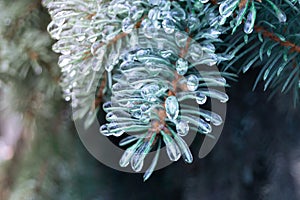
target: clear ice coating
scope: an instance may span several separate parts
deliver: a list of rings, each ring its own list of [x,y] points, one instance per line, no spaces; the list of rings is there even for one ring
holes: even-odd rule
[[[275,10],[276,12],[277,17],[279,21],[279,22],[283,23],[286,22],[287,18],[285,13],[281,10],[279,8]]]
[[[157,84],[147,84],[149,85],[145,85],[141,90],[141,96],[146,100],[152,102],[156,101],[157,99],[156,93],[158,92],[160,88],[159,87]]]
[[[179,112],[179,104],[177,98],[174,96],[169,96],[165,101],[165,105],[166,113],[169,119],[173,121],[173,120],[177,119]]]
[[[110,136],[111,135],[106,124],[105,124],[101,126],[99,130],[100,130],[100,133],[106,136]]]
[[[205,134],[211,133],[212,129],[212,127],[204,120],[200,118],[199,119],[198,121],[199,129]]]
[[[160,5],[160,4],[162,0],[148,0],[149,4],[152,5],[156,6]]]
[[[177,145],[171,136],[167,135],[168,134],[163,134],[163,139],[166,146],[166,148],[168,156],[171,161],[176,161],[180,158],[181,154],[179,149]]]
[[[181,120],[178,122],[177,122],[176,126],[176,130],[178,134],[178,135],[182,136],[186,136],[188,134],[189,130],[189,126],[187,121]]]
[[[122,31],[126,33],[128,33],[132,32],[132,29],[133,31],[135,25],[133,20],[129,17],[127,17],[123,19],[122,24]]]
[[[182,48],[186,46],[187,44],[188,35],[184,33],[177,31],[174,36],[175,37],[175,41],[178,46]]]
[[[162,25],[162,26],[164,30],[167,34],[172,34],[175,30],[175,25],[172,19],[168,18],[167,18],[163,20]]]
[[[145,144],[147,143],[145,143],[141,145],[133,155],[131,158],[131,165],[132,169],[136,172],[140,172],[142,169],[144,163],[145,153],[143,152],[145,147]]]
[[[189,91],[193,91],[197,90],[197,89],[199,85],[198,77],[195,75],[189,75],[187,78],[187,87]]]
[[[196,100],[197,104],[201,105],[205,104],[207,100],[207,96],[202,93],[198,91],[196,94]]]
[[[186,143],[181,137],[175,134],[174,137],[174,139],[178,145],[181,152],[181,154],[183,158],[186,163],[192,163],[193,161],[193,157],[188,145]]]
[[[252,33],[253,31],[255,21],[256,17],[256,9],[254,5],[254,2],[252,2],[252,5],[250,10],[247,16],[246,23],[245,21],[244,28],[244,32],[248,34]]]
[[[188,52],[191,57],[194,61],[197,61],[203,58],[203,52],[202,48],[199,44],[195,43],[193,44],[189,47],[189,52]]]
[[[179,58],[176,63],[176,70],[179,75],[185,75],[187,73],[188,69],[189,68],[188,63],[185,59],[181,58]]]
[[[135,152],[135,148],[133,148],[134,146],[132,148],[128,148],[123,154],[119,162],[119,164],[121,167],[125,167],[128,166],[129,163],[131,158]]]
[[[222,2],[219,7],[219,11],[221,15],[225,18],[229,17],[234,11],[237,6],[238,6],[239,0],[226,0]]]

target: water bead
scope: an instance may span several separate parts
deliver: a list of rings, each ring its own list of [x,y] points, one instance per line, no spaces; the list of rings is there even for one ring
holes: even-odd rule
[[[141,112],[144,113],[148,112],[150,110],[151,106],[146,104],[142,104],[140,108]]]
[[[167,154],[170,160],[172,161],[176,161],[180,158],[181,154],[179,149],[177,145],[173,139],[169,136],[168,135],[168,139],[165,139],[166,136],[164,136],[163,139],[166,145]]]
[[[205,104],[207,100],[207,96],[200,92],[197,92],[196,95],[196,100],[197,104],[201,105]]]
[[[286,22],[287,18],[285,13],[281,10],[279,9],[274,10],[276,11],[277,19],[278,17],[279,22],[283,23]]]
[[[219,11],[221,15],[225,18],[229,17],[234,11],[237,6],[238,6],[239,0],[226,0],[222,2],[219,7]]]
[[[250,10],[247,16],[246,23],[245,21],[244,28],[244,32],[247,34],[249,34],[253,32],[254,25],[256,17],[256,10],[253,2],[252,1],[252,5]]]
[[[134,171],[137,172],[141,171],[142,167],[143,167],[144,159],[146,155],[149,152],[147,152],[149,148],[149,142],[145,142],[140,146],[138,148],[131,158],[131,166]]]
[[[135,151],[135,149],[129,148],[123,153],[123,154],[119,162],[119,164],[121,167],[125,167],[128,166],[129,163],[131,158],[133,155]]]
[[[162,27],[163,27],[165,32],[168,34],[172,34],[175,30],[175,25],[172,19],[167,18],[165,19],[164,19],[162,23]]]
[[[193,91],[197,90],[197,89],[199,85],[198,77],[195,75],[189,75],[187,79],[187,87],[189,91]]]
[[[122,30],[124,33],[128,33],[132,32],[132,31],[134,28],[135,24],[133,20],[129,17],[127,17],[123,19],[122,24]]]
[[[176,32],[175,35],[175,41],[178,46],[181,47],[181,48],[186,46],[187,44],[188,35],[184,33],[180,32]]]
[[[103,105],[103,110],[106,112],[108,112],[108,109],[112,107],[112,103],[110,100],[109,102],[105,102]]]
[[[109,64],[105,66],[105,68],[107,72],[111,72],[113,70],[114,66],[115,65]]]
[[[181,151],[182,156],[185,162],[188,163],[192,163],[193,159],[193,157],[189,148],[185,141],[179,136],[178,135],[174,135],[174,138],[179,147]]]
[[[208,123],[203,120],[204,119],[199,118],[198,122],[199,128],[204,134],[206,134],[211,133],[212,129],[212,128]]]
[[[190,16],[188,19],[188,26],[190,30],[191,31],[195,31],[198,26],[199,28],[199,24],[201,24],[199,19],[198,18],[194,16]]]
[[[148,84],[143,87],[141,91],[141,95],[144,99],[148,101],[153,102],[157,100],[156,93],[160,89],[158,85],[156,84]]]
[[[162,27],[162,23],[157,20],[156,20],[152,22],[154,27],[158,30]]]
[[[62,31],[62,27],[58,25],[53,21],[51,21],[47,27],[47,30],[52,37],[57,40],[61,39],[60,38],[60,37]]]
[[[115,136],[118,137],[125,133],[125,131],[121,130],[116,130],[120,128],[118,124],[114,122],[111,123],[110,122],[107,126],[107,128],[110,134]]]
[[[153,21],[158,19],[160,14],[160,9],[157,7],[154,8],[149,10],[148,14],[148,18]]]
[[[218,126],[222,124],[223,122],[223,121],[220,115],[219,115],[215,113],[211,113],[210,121],[214,124],[212,125]]]
[[[187,121],[182,120],[180,121],[176,124],[176,130],[178,134],[178,135],[182,136],[186,136],[188,134],[189,130],[189,126]]]
[[[174,120],[178,117],[179,113],[179,104],[177,98],[174,96],[169,96],[165,101],[165,105],[166,113],[169,119],[173,121]]]
[[[176,63],[176,70],[179,75],[185,75],[187,73],[188,69],[189,68],[188,63],[185,59],[181,58],[179,58]]]
[[[155,6],[156,6],[160,5],[162,0],[148,0],[149,4]]]
[[[182,8],[178,7],[177,7],[173,9],[172,8],[170,15],[173,18],[178,21],[183,20],[186,18],[186,14],[184,10]]]
[[[144,34],[147,38],[151,38],[150,39],[154,37],[157,33],[156,31],[157,31],[154,25],[152,24],[154,23],[148,22],[150,23],[146,23],[143,28]]]
[[[136,110],[132,112],[131,111],[131,115],[133,118],[140,119],[141,119],[143,115],[142,114],[141,110]]]
[[[203,56],[203,52],[202,48],[199,44],[195,43],[196,44],[192,44],[189,49],[189,55],[191,56],[194,61],[196,61],[200,60]]]
[[[110,112],[106,114],[106,120],[110,122],[112,122],[112,121],[117,119],[117,116],[112,112]]]
[[[100,133],[106,136],[110,136],[111,134],[109,132],[108,128],[106,124],[105,124],[101,126],[99,130],[100,130]]]

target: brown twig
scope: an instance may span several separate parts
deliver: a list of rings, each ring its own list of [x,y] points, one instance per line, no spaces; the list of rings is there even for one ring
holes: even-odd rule
[[[288,47],[290,48],[290,52],[296,52],[300,53],[300,46],[298,46],[295,44],[289,41],[283,41],[277,36],[273,33],[265,29],[264,27],[260,26],[255,26],[254,29],[257,33],[258,32],[262,33],[264,37],[269,38],[274,41],[279,43],[281,46]]]

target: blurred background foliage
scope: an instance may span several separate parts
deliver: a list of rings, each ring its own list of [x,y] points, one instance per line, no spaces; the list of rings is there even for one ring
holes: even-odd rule
[[[71,114],[69,106],[62,99],[58,82],[60,77],[56,54],[52,53],[51,46],[53,42],[46,31],[46,27],[50,20],[49,16],[38,0],[1,0],[0,5],[0,98],[1,102],[0,125],[0,199],[140,199],[189,199],[222,200],[260,199],[271,200],[295,200],[300,199],[300,133],[300,115],[297,109],[292,106],[292,98],[278,95],[271,101],[267,101],[268,93],[263,92],[263,85],[258,85],[259,89],[252,93],[250,83],[254,83],[259,71],[254,70],[245,75],[241,76],[238,84],[234,84],[228,91],[231,98],[229,103],[225,126],[222,136],[214,150],[204,159],[197,159],[190,165],[186,165],[181,161],[157,172],[144,184],[139,174],[129,174],[118,172],[103,165],[94,159],[85,149],[79,140],[71,120]],[[194,156],[198,151],[197,144],[193,144],[192,149]]]

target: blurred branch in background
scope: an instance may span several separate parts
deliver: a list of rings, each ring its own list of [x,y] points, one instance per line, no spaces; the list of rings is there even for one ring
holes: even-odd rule
[[[63,182],[69,180],[74,166],[70,166],[77,156],[73,134],[69,134],[67,119],[69,116],[67,108],[61,99],[61,94],[58,83],[60,74],[56,63],[57,57],[51,51],[51,40],[46,32],[46,26],[49,22],[49,18],[38,0],[33,0],[6,0],[0,2],[0,72],[1,94],[1,112],[0,117],[1,121],[0,154],[1,163],[0,186],[0,199],[50,199],[54,196],[65,196],[72,193],[71,189]]]

